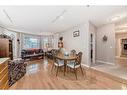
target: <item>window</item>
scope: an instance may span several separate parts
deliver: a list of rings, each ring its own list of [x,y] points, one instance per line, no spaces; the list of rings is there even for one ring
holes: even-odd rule
[[[52,35],[46,36],[42,36],[32,35],[26,34],[22,34],[22,49],[27,49],[36,48],[40,48],[48,50],[46,49],[51,48],[53,48],[53,44],[54,46],[53,42],[54,40]]]
[[[46,37],[44,40],[43,38],[44,48],[45,49],[49,47],[48,40]]]
[[[47,36],[43,38],[43,45],[44,49],[49,48],[53,48],[53,37],[51,36]]]
[[[24,50],[25,49],[36,48],[40,48],[40,39],[37,37],[28,36],[24,36],[23,45]]]

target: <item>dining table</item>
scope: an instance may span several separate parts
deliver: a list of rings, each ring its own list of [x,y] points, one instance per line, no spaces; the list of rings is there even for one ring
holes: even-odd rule
[[[65,77],[66,67],[66,66],[68,62],[66,61],[76,60],[77,57],[76,54],[70,54],[66,55],[61,53],[57,53],[59,54],[55,55],[56,58],[60,60],[64,60],[64,75]]]

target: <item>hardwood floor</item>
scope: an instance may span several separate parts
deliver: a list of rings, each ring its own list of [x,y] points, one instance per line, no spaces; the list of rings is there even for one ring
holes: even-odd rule
[[[10,87],[10,89],[125,89],[127,88],[126,84],[113,79],[114,78],[109,78],[106,74],[106,77],[104,74],[91,69],[86,68],[86,69],[84,68],[84,72],[86,70],[86,71],[87,77],[82,76],[80,69],[79,69],[77,73],[78,77],[78,80],[75,79],[75,75],[74,75],[73,71],[68,70],[68,72],[66,72],[66,76],[63,75],[63,72],[61,68],[61,70],[58,74],[57,78],[55,68],[52,73],[51,70],[52,62],[51,60],[43,59],[45,60],[40,60],[36,61],[28,62],[27,71],[26,75],[21,79],[15,83],[15,84]]]

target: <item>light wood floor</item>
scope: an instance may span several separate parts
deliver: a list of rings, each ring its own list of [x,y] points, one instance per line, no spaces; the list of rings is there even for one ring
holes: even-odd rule
[[[51,70],[52,62],[51,60],[43,59],[45,60],[40,60],[36,61],[28,62],[27,71],[26,75],[21,79],[15,83],[15,84],[10,87],[10,89],[125,89],[127,88],[126,84],[115,80],[113,78],[109,78],[108,76],[103,74],[103,73],[95,71],[91,69],[86,68],[86,69],[84,68],[84,72],[86,70],[86,71],[87,77],[82,76],[80,69],[77,71],[79,71],[77,75],[78,75],[78,80],[75,79],[75,76],[73,72],[69,70],[66,74],[66,76],[63,75],[63,71],[61,70],[56,78],[55,73],[56,75],[55,68],[52,73]]]

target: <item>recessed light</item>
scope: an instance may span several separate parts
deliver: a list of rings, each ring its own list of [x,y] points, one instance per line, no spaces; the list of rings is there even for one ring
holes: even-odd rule
[[[90,5],[86,5],[86,7],[90,7]]]
[[[63,19],[65,17],[61,16],[60,15],[59,19]]]

